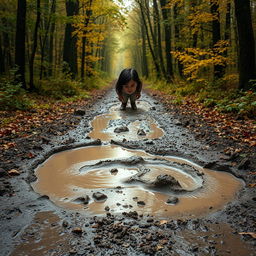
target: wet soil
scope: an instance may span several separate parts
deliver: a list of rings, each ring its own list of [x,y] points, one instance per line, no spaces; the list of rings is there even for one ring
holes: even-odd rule
[[[245,145],[228,139],[219,138],[206,123],[201,120],[199,116],[187,115],[176,106],[168,104],[162,96],[155,93],[143,93],[142,98],[149,105],[147,122],[153,122],[153,126],[145,124],[143,114],[139,121],[133,114],[133,122],[140,121],[139,127],[146,133],[141,135],[136,131],[136,137],[123,136],[122,132],[118,133],[111,130],[117,125],[129,127],[128,123],[117,123],[115,119],[104,135],[113,134],[109,137],[98,140],[97,135],[93,135],[91,126],[99,116],[103,119],[116,107],[116,97],[113,89],[96,94],[92,102],[72,115],[68,115],[60,122],[58,121],[32,131],[30,137],[24,138],[9,138],[11,142],[15,142],[17,146],[1,152],[0,181],[0,225],[1,229],[0,250],[0,255],[189,255],[254,255],[255,249],[255,239],[249,234],[255,234],[255,203],[256,199],[254,186],[255,180],[255,148],[249,148]],[[242,180],[242,185],[234,190],[226,201],[217,207],[201,202],[200,207],[206,210],[195,216],[189,209],[178,215],[170,213],[166,215],[159,215],[147,210],[147,201],[138,197],[132,206],[126,197],[122,197],[120,211],[111,211],[112,206],[105,203],[112,197],[110,193],[106,201],[100,201],[101,195],[93,195],[94,191],[89,195],[90,201],[98,196],[100,209],[99,216],[93,210],[91,214],[87,208],[89,204],[87,196],[74,195],[72,199],[67,192],[67,198],[76,205],[84,204],[82,208],[67,207],[62,192],[60,196],[65,205],[60,205],[51,198],[53,192],[49,193],[40,191],[35,192],[33,188],[38,180],[34,171],[52,155],[66,150],[97,147],[110,147],[110,146],[129,151],[140,151],[157,157],[178,157],[192,162],[201,167],[210,168],[218,173],[227,172]],[[121,174],[121,169],[107,164],[108,177],[114,178]],[[155,137],[146,137],[148,127],[159,131]],[[225,152],[226,147],[243,149],[238,152]],[[123,179],[139,172],[132,166],[128,176],[124,175]],[[59,175],[47,179],[54,187]],[[190,129],[194,123],[200,123],[199,129]],[[94,166],[94,171],[99,173],[99,168]],[[83,164],[81,172],[88,167]],[[66,184],[73,179],[67,177]],[[8,173],[12,168],[17,171]],[[60,184],[64,191],[66,186]],[[241,232],[249,233],[242,236]],[[52,173],[56,172],[52,166]],[[92,165],[98,164],[96,160]],[[127,112],[131,111],[128,107]]]

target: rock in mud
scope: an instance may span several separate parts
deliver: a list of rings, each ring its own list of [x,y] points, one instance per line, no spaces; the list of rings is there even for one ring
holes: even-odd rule
[[[147,204],[143,201],[138,201],[137,204],[141,206],[143,206]]]
[[[97,192],[93,193],[93,198],[97,200],[98,201],[102,201],[107,199],[107,196],[104,194],[100,192]]]
[[[80,109],[74,111],[74,115],[79,116],[84,116],[85,115],[85,111]]]
[[[114,129],[114,132],[117,133],[125,132],[129,131],[128,127],[124,126],[120,126],[122,127],[118,127]]]
[[[181,186],[179,182],[173,177],[169,175],[165,174],[161,175],[158,175],[155,180],[152,184],[153,185],[157,187],[167,186],[178,187],[176,188],[181,188]]]
[[[110,170],[110,173],[113,174],[117,174],[118,173],[118,169],[114,168]]]
[[[176,197],[169,197],[166,202],[168,204],[177,204],[179,201],[180,200]]]
[[[65,219],[62,224],[63,227],[66,228],[70,225],[69,224]]]
[[[81,235],[83,231],[82,230],[80,227],[76,227],[71,231],[76,234]]]
[[[106,210],[104,211],[110,211],[110,207],[108,206],[107,205],[104,209]]]
[[[141,136],[145,136],[146,134],[144,130],[143,129],[139,129],[137,132],[138,135]]]
[[[83,196],[85,197],[79,197],[73,201],[76,202],[86,204],[88,204],[90,200],[90,197],[87,195]]]

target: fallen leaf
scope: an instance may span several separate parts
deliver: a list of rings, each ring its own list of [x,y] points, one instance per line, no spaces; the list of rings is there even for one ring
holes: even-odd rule
[[[251,183],[253,184],[248,184],[248,186],[252,188],[256,187],[256,183]]]
[[[249,235],[255,239],[256,239],[256,233],[252,232],[241,232],[238,234],[243,235]]]

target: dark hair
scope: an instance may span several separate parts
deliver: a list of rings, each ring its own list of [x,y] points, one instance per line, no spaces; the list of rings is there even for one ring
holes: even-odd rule
[[[116,83],[116,87],[115,85],[116,91],[119,95],[120,94],[122,93],[123,85],[127,84],[131,79],[137,83],[136,91],[139,92],[140,92],[142,87],[142,83],[140,79],[139,78],[138,74],[136,70],[132,68],[127,68],[122,70]]]

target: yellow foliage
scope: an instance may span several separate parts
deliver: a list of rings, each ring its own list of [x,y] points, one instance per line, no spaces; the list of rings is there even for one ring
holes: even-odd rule
[[[228,47],[228,42],[223,40],[220,40],[215,44],[213,48],[204,49],[196,48],[186,48],[184,52],[176,51],[172,51],[173,56],[179,60],[184,66],[184,71],[183,69],[184,74],[187,78],[187,80],[200,80],[200,73],[203,69],[207,68],[211,68],[216,65],[220,65],[224,66],[231,62],[229,58],[223,55],[223,53],[227,51]]]

